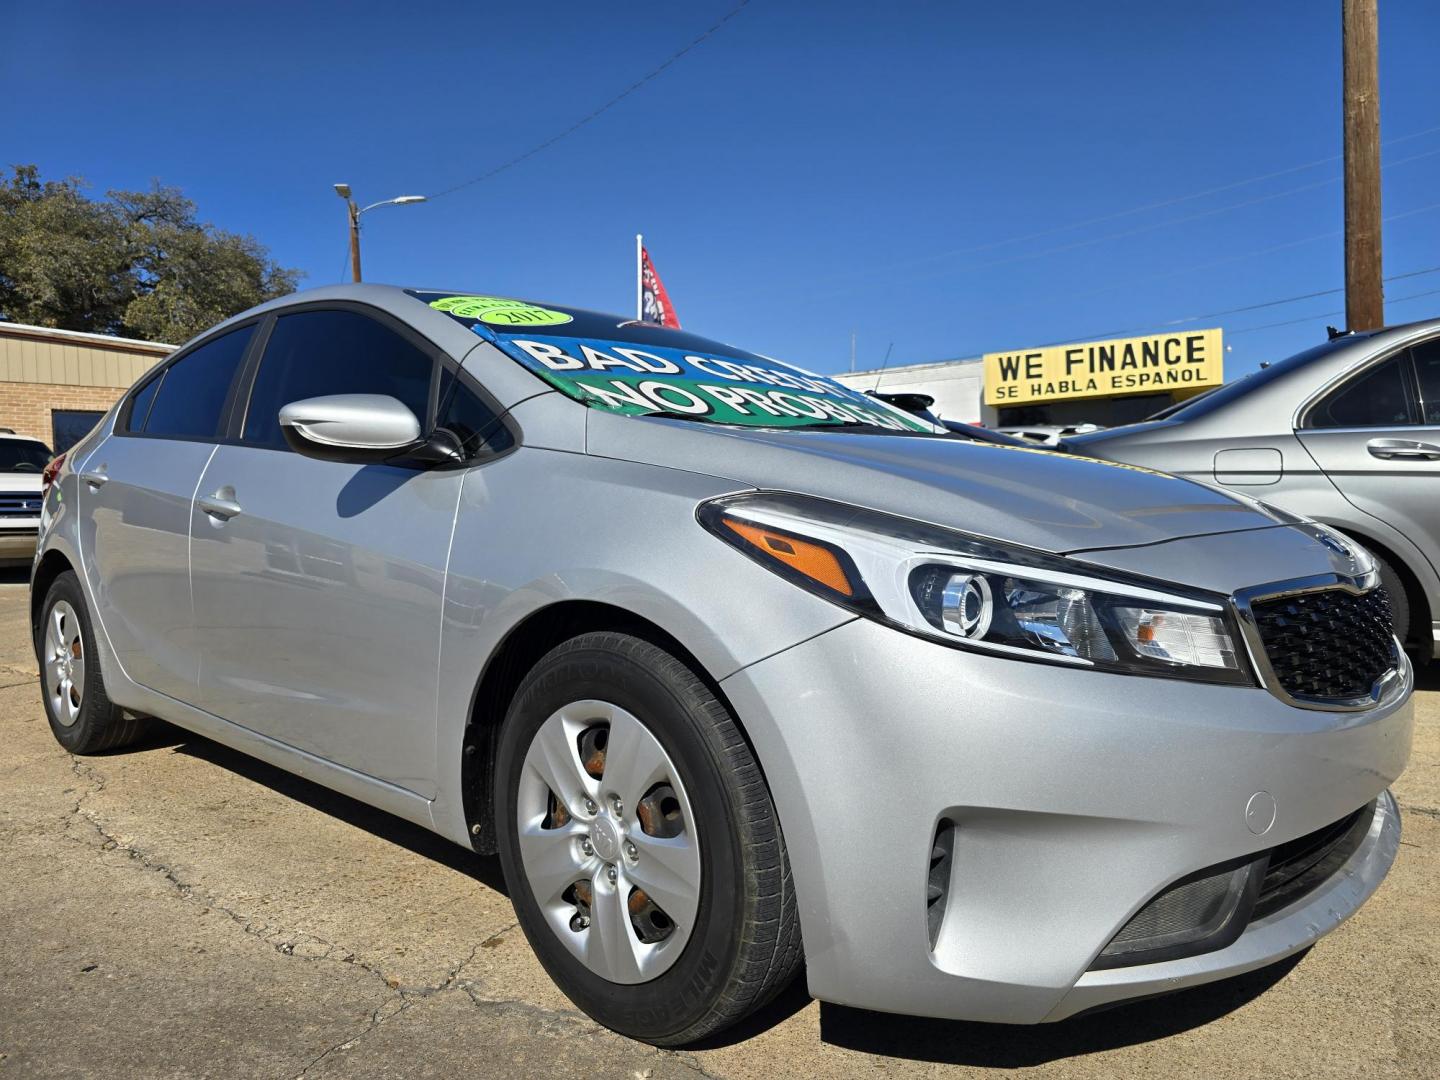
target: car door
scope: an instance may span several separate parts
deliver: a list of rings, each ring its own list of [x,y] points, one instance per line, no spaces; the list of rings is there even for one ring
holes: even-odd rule
[[[145,686],[188,702],[196,679],[197,655],[193,645],[188,557],[191,504],[200,478],[233,403],[234,385],[256,330],[254,323],[208,338],[164,365],[129,393],[118,412],[113,432],[79,463],[80,551],[82,567],[95,599],[95,613],[128,677]]]
[[[253,366],[248,403],[229,441],[219,446],[204,472],[190,525],[196,644],[200,655],[197,696],[203,709],[281,742],[428,797],[434,793],[436,679],[446,563],[464,468],[423,468],[400,464],[349,464],[306,457],[287,448],[277,419],[281,407],[296,400],[341,393],[390,394],[411,408],[428,432],[442,383],[453,400],[457,384],[452,364],[402,325],[352,306],[297,310],[277,317]]]
[[[1440,338],[1433,338],[1396,351],[1354,373],[1307,409],[1296,435],[1344,497],[1357,508],[1388,523],[1418,546],[1433,566],[1440,565],[1440,409]]]

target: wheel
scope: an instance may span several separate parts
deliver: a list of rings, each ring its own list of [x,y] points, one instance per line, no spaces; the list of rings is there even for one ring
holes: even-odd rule
[[[72,570],[57,576],[46,595],[36,639],[43,702],[52,732],[59,743],[71,753],[86,754],[112,749],[133,741],[145,731],[145,720],[127,715],[109,699],[102,680],[93,631],[81,587]]]
[[[601,1023],[625,1035],[667,1047],[692,1042],[739,1020],[771,998],[793,978],[802,957],[796,904],[778,820],[760,769],[727,710],[684,663],[649,642],[619,633],[589,633],[555,648],[525,677],[507,714],[498,744],[496,797],[501,859],[519,922],[543,965],[571,1000]]]
[[[1391,606],[1395,633],[1408,652],[1413,652],[1417,647],[1416,636],[1411,620],[1411,607],[1404,580],[1388,561],[1372,551],[1371,554],[1378,568],[1382,584],[1389,598]]]

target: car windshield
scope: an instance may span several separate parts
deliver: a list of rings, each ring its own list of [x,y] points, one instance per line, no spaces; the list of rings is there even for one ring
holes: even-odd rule
[[[21,439],[0,439],[0,472],[41,472],[53,456],[48,447],[37,441]]]
[[[938,433],[937,426],[828,377],[676,329],[583,310],[497,297],[412,291],[410,295],[462,323],[558,391],[590,407],[626,415],[649,416],[750,427],[848,431],[860,434]]]
[[[1362,335],[1349,334],[1268,365],[1237,380],[1193,398],[1170,410],[1163,410],[1150,419],[1190,420],[1210,413],[1246,395],[1339,349],[1347,347]]]

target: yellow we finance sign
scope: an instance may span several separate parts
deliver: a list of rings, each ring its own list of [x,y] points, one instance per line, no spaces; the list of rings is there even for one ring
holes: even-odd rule
[[[984,400],[989,405],[1000,406],[1076,398],[1202,389],[1223,383],[1223,349],[1221,328],[984,354]]]

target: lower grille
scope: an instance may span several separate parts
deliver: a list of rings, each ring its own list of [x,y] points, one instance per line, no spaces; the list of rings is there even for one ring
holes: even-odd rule
[[[1372,802],[1336,823],[1271,850],[1252,918],[1261,918],[1300,899],[1333,875],[1351,856],[1366,836],[1374,819],[1376,804]]]
[[[1375,682],[1395,667],[1394,630],[1390,600],[1381,586],[1360,595],[1337,589],[1278,597],[1255,602],[1250,608],[1270,666],[1280,687],[1294,698],[1339,702],[1369,696]]]
[[[1201,870],[1169,886],[1137,911],[1091,965],[1093,970],[1152,963],[1215,951],[1233,943],[1250,923],[1297,902],[1334,875],[1362,843],[1374,819],[1376,803],[1371,803],[1334,823],[1257,855]]]

